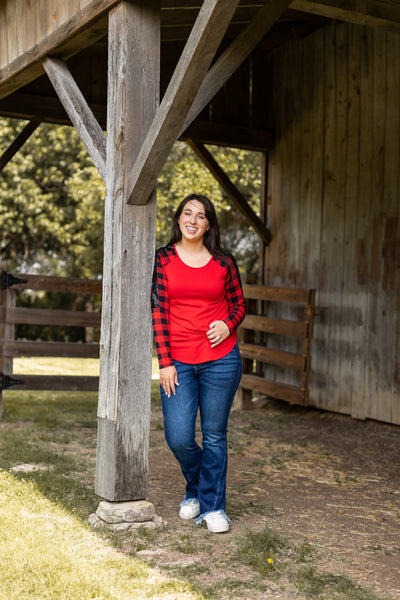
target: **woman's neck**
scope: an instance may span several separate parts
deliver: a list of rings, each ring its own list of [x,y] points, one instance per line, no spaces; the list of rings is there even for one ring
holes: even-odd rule
[[[184,262],[190,266],[197,267],[204,266],[209,260],[211,256],[210,252],[208,250],[202,241],[190,243],[183,239],[182,239],[174,245],[179,256]]]

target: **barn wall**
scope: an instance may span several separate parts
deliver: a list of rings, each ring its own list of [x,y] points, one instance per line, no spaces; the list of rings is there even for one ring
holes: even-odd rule
[[[269,157],[268,217],[273,236],[271,246],[266,249],[265,282],[270,285],[287,285],[295,287],[313,287],[317,290],[310,398],[311,405],[325,409],[400,424],[400,221],[399,217],[400,129],[400,36],[354,25],[333,23],[303,40],[297,40],[275,51],[269,65],[274,101],[276,132],[275,146]]]
[[[36,44],[65,24],[74,16],[91,4],[93,5],[93,15],[103,10],[106,3],[93,0],[35,0],[31,1],[23,0],[0,0],[0,69],[7,66],[24,53],[34,48]]]

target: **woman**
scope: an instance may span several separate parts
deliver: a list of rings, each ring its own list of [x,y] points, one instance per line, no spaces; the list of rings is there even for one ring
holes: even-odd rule
[[[233,399],[241,377],[241,361],[236,339],[236,329],[244,318],[245,308],[239,273],[233,257],[220,246],[219,228],[214,206],[206,196],[191,194],[182,201],[175,214],[171,240],[166,246],[157,250],[153,279],[152,298],[153,327],[160,368],[160,385],[166,441],[179,463],[186,482],[186,493],[178,514],[183,520],[198,517],[196,524],[206,523],[209,530],[216,533],[228,531],[231,523],[225,512],[227,460],[227,423]],[[202,433],[202,449],[195,441],[196,416],[199,410]]]

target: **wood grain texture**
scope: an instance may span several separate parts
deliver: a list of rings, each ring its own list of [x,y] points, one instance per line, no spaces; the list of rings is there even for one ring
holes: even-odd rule
[[[266,253],[265,280],[267,284],[282,286],[299,284],[316,289],[316,301],[310,382],[310,404],[325,409],[395,423],[399,423],[399,343],[400,325],[398,268],[399,244],[399,152],[400,134],[399,111],[400,59],[398,35],[355,25],[333,23],[300,41],[294,41],[274,52],[274,102],[276,109],[276,145],[269,155],[269,202],[268,211],[273,239]],[[298,78],[291,73],[300,68],[300,87]],[[308,216],[298,212],[299,205]]]
[[[173,75],[138,155],[128,180],[128,203],[133,204],[145,204],[148,199],[171,149],[178,137],[181,130],[186,116],[212,61],[237,5],[239,0],[204,0],[203,4],[177,65]]]
[[[64,61],[48,56],[43,59],[42,64],[59,98],[77,131],[104,182],[106,177],[106,138],[98,122],[94,116],[77,84]]]
[[[148,450],[150,419],[152,334],[150,307],[150,294],[155,245],[156,194],[154,190],[148,203],[142,206],[128,205],[127,175],[131,170],[155,113],[159,101],[160,31],[160,13],[159,2],[155,0],[136,2],[121,1],[110,13],[109,34],[107,167],[105,213],[105,232],[99,397],[98,414],[99,420],[96,473],[96,490],[99,495],[111,501],[135,500],[147,497]]]

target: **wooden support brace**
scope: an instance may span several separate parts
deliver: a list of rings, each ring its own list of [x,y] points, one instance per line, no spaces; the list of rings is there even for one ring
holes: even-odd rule
[[[33,133],[37,129],[41,122],[40,120],[33,119],[27,124],[10,145],[3,153],[0,157],[0,173],[8,163],[20,149],[27,140]]]
[[[250,206],[238,188],[234,184],[203,144],[198,143],[188,139],[188,144],[200,158],[217,180],[228,196],[228,201],[231,205],[242,213],[248,222],[256,231],[266,245],[269,245],[271,237],[270,232],[265,225]]]
[[[106,138],[98,122],[94,116],[83,95],[75,81],[66,64],[59,59],[47,56],[43,59],[42,64],[59,98],[71,120],[102,178],[105,182],[106,176]]]
[[[204,78],[238,4],[240,0],[204,0],[203,4],[170,82],[128,179],[128,204],[146,204],[155,185],[159,174],[181,129],[185,118]]]
[[[259,11],[253,20],[232,43],[229,47],[209,70],[184,121],[180,135],[184,132],[226,82],[250,54],[271,28],[281,15],[289,6],[291,0],[270,0]]]
[[[400,32],[400,7],[398,2],[367,0],[346,0],[346,2],[338,2],[338,0],[292,0],[290,7],[292,9],[325,17],[366,26],[380,28],[389,31]]]

